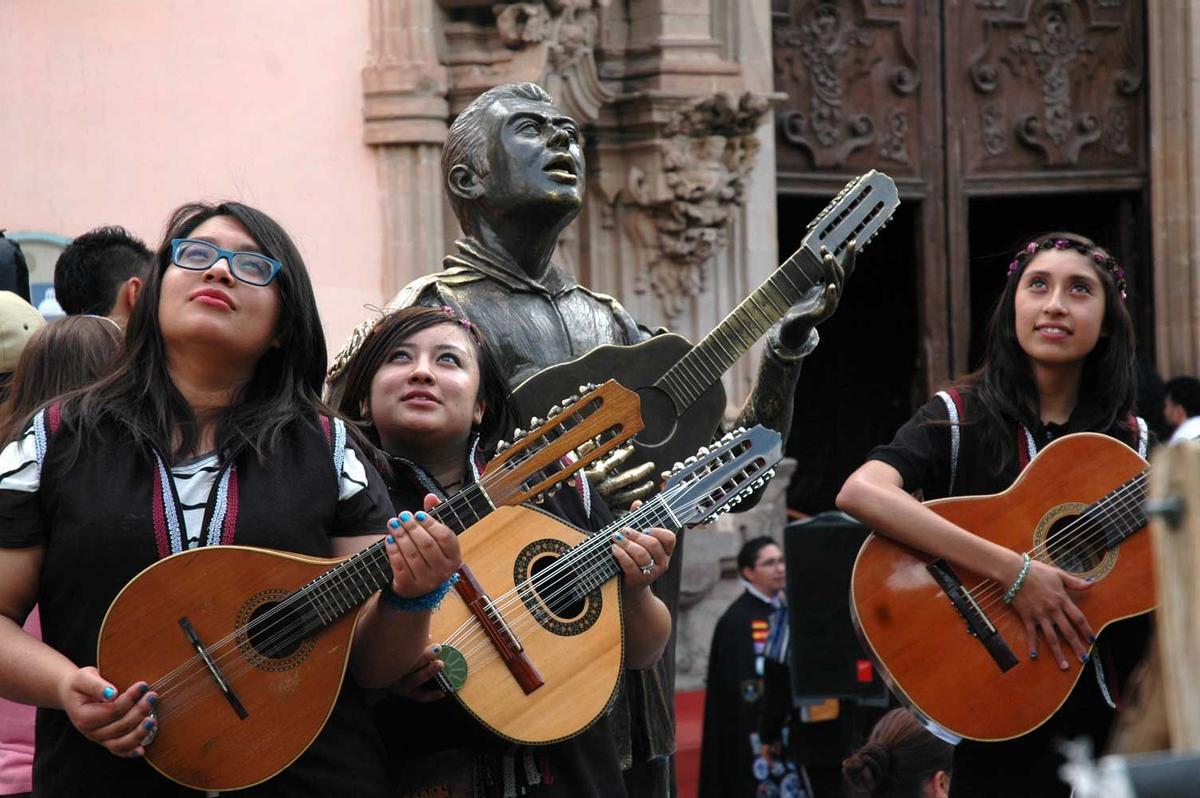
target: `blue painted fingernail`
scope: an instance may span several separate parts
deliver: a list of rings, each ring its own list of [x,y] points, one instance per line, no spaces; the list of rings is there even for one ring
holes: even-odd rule
[[[147,700],[152,707],[157,705],[158,701],[159,701],[158,696],[152,694]]]
[[[1096,636],[1093,634],[1089,634],[1088,637],[1089,642],[1094,644],[1097,640]]]
[[[145,695],[145,693],[149,691],[149,685],[144,683],[145,684],[140,685],[139,690],[140,694]]]
[[[109,686],[104,688],[102,695],[105,700],[111,700],[116,696],[116,691],[114,687]]]
[[[418,511],[415,515],[416,520],[419,522],[423,522],[429,517],[426,513],[422,511]]]
[[[441,653],[442,647],[436,644],[432,646],[432,652],[435,656]]]
[[[134,750],[133,752],[133,756],[136,757],[141,757],[143,756],[143,752],[139,750]]]
[[[1089,659],[1089,654],[1086,653],[1079,656],[1081,663],[1087,663]]]
[[[1031,650],[1030,652],[1030,656],[1031,660],[1036,660],[1038,656],[1038,654],[1036,650]]]
[[[615,540],[620,541],[624,540],[624,536],[620,533],[619,532],[615,534]]]
[[[388,522],[389,526],[393,529],[398,529],[400,526],[400,521],[394,518]]]
[[[394,536],[390,534],[386,536],[386,542],[389,544],[394,544],[395,540]]]
[[[400,521],[407,523],[407,522],[411,521],[413,517],[411,513],[407,511],[403,511],[399,516]]]
[[[154,728],[154,721],[151,719],[147,719],[143,725],[144,729],[148,731]]]

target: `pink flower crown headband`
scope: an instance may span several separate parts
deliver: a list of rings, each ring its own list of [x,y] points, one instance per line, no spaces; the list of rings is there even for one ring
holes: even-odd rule
[[[459,315],[451,306],[443,305],[440,309],[445,315],[449,316],[452,320],[457,322],[473,336],[479,340],[480,334],[478,328],[468,319]]]
[[[1122,299],[1126,299],[1126,275],[1124,270],[1111,255],[1097,247],[1071,240],[1059,238],[1028,243],[1009,264],[1008,274],[1010,278],[1015,274],[1035,255],[1040,251],[1052,249],[1062,250],[1071,249],[1091,259],[1094,264],[1110,273],[1113,277],[1117,291]]]

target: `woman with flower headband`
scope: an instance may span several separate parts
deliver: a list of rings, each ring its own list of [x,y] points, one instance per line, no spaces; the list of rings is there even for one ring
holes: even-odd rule
[[[377,322],[348,363],[340,412],[360,423],[364,433],[380,450],[377,463],[389,487],[395,510],[404,518],[409,510],[429,507],[477,479],[485,464],[484,447],[503,435],[514,420],[506,384],[478,327],[449,308],[413,306],[390,313]],[[582,798],[592,796],[626,797],[612,717],[605,716],[578,737],[546,747],[517,749],[475,722],[459,704],[428,683],[443,667],[430,646],[421,666],[410,672],[376,708],[377,724],[390,752],[399,796],[437,794],[457,797],[487,794]],[[675,538],[667,529],[622,530],[611,549],[622,570],[627,668],[648,668],[660,658],[670,632],[670,615],[648,586],[668,568]],[[541,507],[580,528],[598,531],[612,522],[612,515],[582,478],[545,500]]]
[[[1030,241],[1010,263],[1007,283],[991,319],[982,366],[930,400],[897,433],[891,444],[876,448],[840,490],[837,505],[879,532],[914,548],[979,573],[1009,588],[1004,597],[1022,620],[1030,659],[1049,655],[1065,671],[1071,656],[1087,663],[1096,637],[1072,597],[1089,588],[1089,583],[1055,567],[994,544],[938,516],[910,494],[920,490],[926,500],[950,496],[996,494],[1009,486],[1039,449],[1063,434],[1085,431],[1106,433],[1145,454],[1150,443],[1146,423],[1132,414],[1136,393],[1135,350],[1131,318],[1125,306],[1125,273],[1108,252],[1083,236],[1056,232]],[[1004,743],[961,742],[956,749],[951,796],[1067,796],[1070,790],[1056,777],[1060,755],[1053,741],[1085,734],[1102,747],[1112,718],[1116,687],[1143,653],[1146,621],[1134,619],[1108,627],[1092,655],[1094,678],[1081,678],[1069,698],[1049,722],[1027,735]]]

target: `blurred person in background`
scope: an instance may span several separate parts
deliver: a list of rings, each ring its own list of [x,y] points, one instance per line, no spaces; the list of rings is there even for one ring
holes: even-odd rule
[[[11,291],[0,291],[0,401],[4,401],[8,394],[12,373],[16,367],[22,351],[30,338],[45,324],[45,320],[27,301]]]
[[[121,332],[111,320],[95,317],[67,317],[39,327],[24,346],[13,372],[10,395],[0,406],[0,448],[14,440],[22,429],[24,420],[45,403],[65,392],[91,384],[107,374],[114,366],[121,347]],[[36,708],[0,699],[0,796],[28,796],[31,790]],[[40,639],[42,630],[36,605],[23,623],[24,632]]]
[[[120,226],[105,226],[96,228],[74,239],[59,256],[54,271],[55,297],[66,315],[92,314],[111,318],[123,327],[129,317],[141,291],[153,255],[141,240]]]

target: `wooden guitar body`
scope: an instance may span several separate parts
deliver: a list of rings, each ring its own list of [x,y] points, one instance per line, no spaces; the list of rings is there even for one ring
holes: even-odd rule
[[[285,596],[341,562],[234,545],[188,550],[156,562],[131,581],[112,603],[99,634],[97,663],[100,673],[116,685],[127,686],[141,680],[156,683],[171,679],[159,692],[158,729],[153,742],[146,746],[146,760],[163,774],[187,786],[207,790],[237,789],[262,782],[285,768],[302,753],[322,729],[337,699],[358,613],[348,613],[310,637],[297,641],[250,640],[244,632],[234,632]],[[212,658],[245,713],[242,718],[203,662],[196,661],[196,651],[180,623],[185,619],[203,644],[211,649]],[[277,656],[264,656],[260,651],[277,642],[289,642]]]
[[[712,381],[690,406],[678,407],[669,395],[654,384],[694,348],[685,337],[669,333],[656,336],[633,346],[604,345],[575,360],[550,367],[530,377],[514,391],[513,400],[520,419],[545,415],[548,397],[562,396],[599,377],[614,380],[637,394],[640,400],[644,428],[633,441],[634,453],[627,462],[627,467],[647,462],[655,462],[657,470],[664,470],[696,453],[698,449],[711,441],[722,419],[726,403],[724,384],[719,380]]]
[[[851,610],[856,629],[897,696],[903,700],[940,736],[995,741],[1018,737],[1040,726],[1062,705],[1085,667],[1068,653],[1069,670],[1061,671],[1043,640],[1038,641],[1039,658],[1033,660],[1018,614],[1000,600],[1006,588],[967,570],[946,564],[878,535],[870,536],[857,557],[851,584]],[[1144,484],[1145,461],[1122,443],[1101,434],[1081,433],[1054,441],[1034,459],[1009,489],[997,495],[933,500],[926,505],[937,514],[978,535],[1006,547],[1055,564],[1095,583],[1076,600],[1096,633],[1112,622],[1150,611],[1155,603],[1152,548],[1141,510],[1143,493],[1117,509],[1127,517],[1127,536],[1114,546],[1097,523],[1079,517],[1090,506],[1107,502],[1109,494],[1124,484]],[[966,614],[961,613],[928,566],[942,564],[970,591],[977,606],[998,632],[992,644],[1006,646],[1016,658],[1001,666],[1002,656],[968,631]]]
[[[531,591],[516,596],[516,586],[555,562],[566,550],[588,539],[588,535],[538,510],[527,507],[501,507],[459,537],[464,561],[483,591],[495,601],[504,622],[519,643],[528,662],[542,683],[527,694],[480,626],[459,591],[452,591],[432,618],[431,640],[456,649],[465,659],[465,671],[443,652],[447,678],[458,683],[453,694],[475,717],[502,737],[524,744],[550,744],[585,730],[607,709],[615,697],[624,658],[620,579],[611,579],[585,592],[582,601],[571,601],[567,611],[551,611],[556,597]],[[595,555],[612,559],[608,545]],[[566,578],[555,585],[567,585]]]

